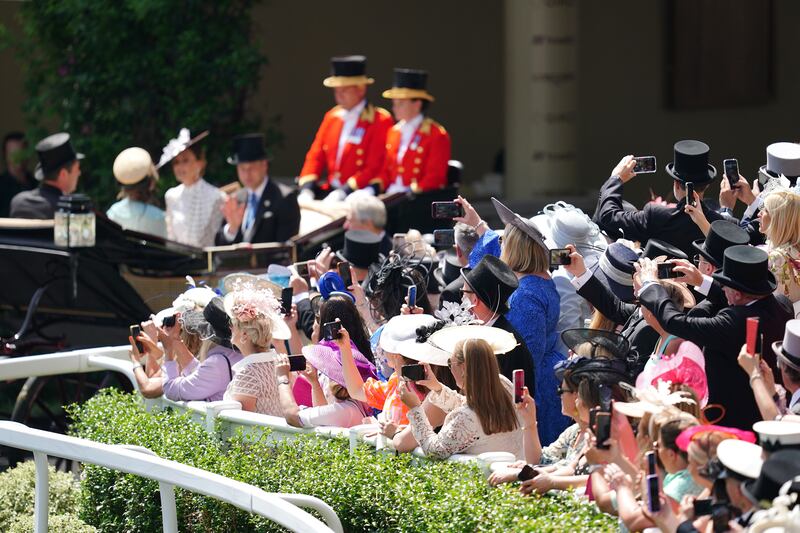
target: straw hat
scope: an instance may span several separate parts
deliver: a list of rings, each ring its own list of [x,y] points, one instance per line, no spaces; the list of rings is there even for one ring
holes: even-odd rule
[[[113,173],[117,181],[124,186],[129,186],[140,182],[149,176],[158,180],[158,174],[149,153],[141,147],[130,147],[119,153],[113,164]]]

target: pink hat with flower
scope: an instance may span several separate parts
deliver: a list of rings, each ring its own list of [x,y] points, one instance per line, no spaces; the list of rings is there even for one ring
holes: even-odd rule
[[[224,308],[228,316],[241,322],[248,322],[259,319],[267,319],[270,323],[272,338],[280,340],[285,340],[291,338],[291,332],[282,317],[280,311],[280,304],[270,290],[259,289],[249,284],[245,283],[238,286],[232,291],[226,294],[224,300]]]
[[[750,443],[756,443],[756,437],[754,433],[750,431],[743,430],[736,428],[713,425],[696,425],[688,428],[681,432],[676,440],[676,444],[680,450],[687,451],[690,443],[694,440],[705,434],[712,432],[720,432],[725,434],[727,438],[741,440]]]

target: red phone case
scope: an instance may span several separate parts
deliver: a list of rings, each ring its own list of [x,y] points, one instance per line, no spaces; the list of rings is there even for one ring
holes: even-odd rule
[[[748,317],[746,324],[746,347],[747,351],[751,356],[755,354],[756,346],[756,342],[758,331],[759,321],[759,317]]]
[[[515,400],[517,403],[521,402],[524,390],[524,370],[520,369],[514,370],[512,375],[515,393]]]

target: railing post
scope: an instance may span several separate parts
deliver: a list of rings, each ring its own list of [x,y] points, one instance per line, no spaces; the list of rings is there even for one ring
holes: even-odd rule
[[[162,482],[159,482],[159,486],[162,509],[162,527],[164,533],[178,533],[178,528],[174,486],[170,484]]]
[[[48,533],[49,499],[49,465],[46,453],[34,451],[34,460],[36,473],[35,492],[34,521],[34,533]]]

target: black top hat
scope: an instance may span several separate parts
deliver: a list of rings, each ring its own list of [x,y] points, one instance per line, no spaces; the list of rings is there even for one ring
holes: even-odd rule
[[[468,272],[462,271],[462,275],[467,285],[488,308],[498,314],[503,314],[509,311],[507,303],[509,298],[519,285],[519,281],[511,268],[496,257],[486,254],[472,270]]]
[[[439,279],[435,274],[435,260],[430,256],[426,256],[414,262],[410,265],[422,274],[426,281],[426,290],[428,294],[437,294],[441,293],[441,287]]]
[[[223,299],[218,296],[211,299],[203,310],[203,315],[205,319],[213,328],[215,340],[218,344],[230,347],[231,334],[230,319],[224,308]]]
[[[718,268],[722,265],[725,251],[729,247],[737,245],[744,245],[749,243],[749,237],[746,231],[733,222],[722,220],[717,220],[712,223],[708,234],[705,240],[697,240],[692,243],[694,248],[709,262],[713,265]]]
[[[268,159],[264,146],[264,135],[260,133],[254,133],[237,136],[233,140],[233,154],[227,158],[227,162],[232,165],[249,162],[264,160]]]
[[[433,96],[428,93],[426,89],[427,77],[427,72],[422,70],[399,68],[395,68],[393,84],[392,88],[383,92],[382,97],[392,99],[424,99],[430,101],[434,100]]]
[[[649,239],[642,253],[642,257],[653,259],[656,259],[657,257],[666,256],[668,260],[675,259],[683,259],[688,260],[688,256],[684,252],[672,245],[664,241],[657,239]]]
[[[68,133],[61,132],[49,136],[39,141],[35,147],[39,161],[36,168],[35,174],[36,180],[42,181],[45,175],[58,169],[63,166],[76,160],[82,160],[84,155],[75,151],[71,143],[70,136]]]
[[[353,85],[368,85],[374,83],[374,79],[366,77],[366,57],[362,55],[331,57],[331,75],[322,82],[327,87],[341,87]]]
[[[764,250],[747,245],[735,245],[725,250],[722,270],[712,274],[713,279],[724,285],[743,292],[756,295],[766,295],[772,293],[776,288],[775,276],[768,270],[768,255]]]
[[[682,140],[674,144],[674,162],[667,164],[666,171],[675,179],[682,183],[691,182],[698,184],[704,184],[714,179],[717,173],[715,167],[708,162],[710,149],[708,145],[700,141],[692,140]]]
[[[434,270],[434,275],[441,287],[445,287],[460,277],[462,268],[468,273],[471,269],[462,266],[458,258],[454,252],[445,254],[444,259],[440,261],[439,267]]]
[[[754,504],[759,505],[765,501],[771,504],[773,499],[777,497],[782,486],[800,474],[800,450],[780,450],[771,454],[764,462],[759,475],[757,479],[745,482],[742,488],[744,493]]]
[[[336,255],[340,260],[349,262],[359,268],[367,268],[372,264],[379,260],[380,252],[381,236],[371,232],[363,230],[350,230],[344,233],[344,244],[342,250],[337,251]]]

